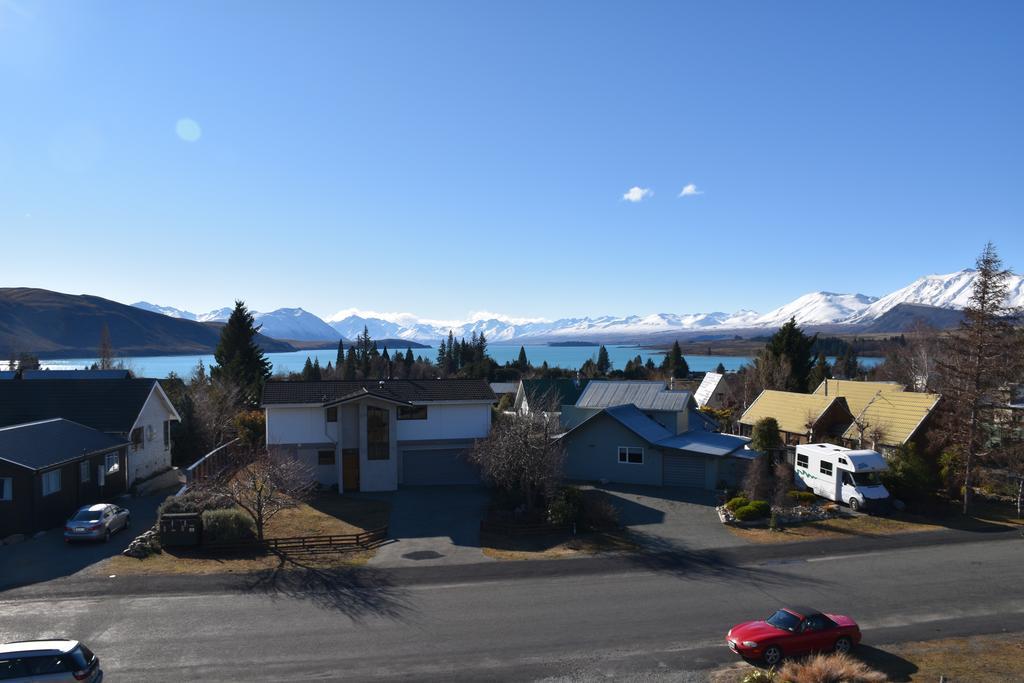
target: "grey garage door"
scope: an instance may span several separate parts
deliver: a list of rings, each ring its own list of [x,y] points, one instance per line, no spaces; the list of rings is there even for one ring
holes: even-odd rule
[[[405,450],[402,455],[403,471],[403,485],[456,485],[479,484],[481,480],[478,471],[465,459],[465,449],[423,449],[421,450]]]
[[[664,466],[663,481],[664,485],[705,488],[705,458],[685,455],[666,454],[663,459]]]

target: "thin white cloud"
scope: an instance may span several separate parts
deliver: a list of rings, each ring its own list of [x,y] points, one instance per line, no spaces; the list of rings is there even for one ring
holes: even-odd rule
[[[635,203],[643,201],[645,199],[652,197],[654,193],[650,188],[642,188],[638,186],[633,186],[622,196],[623,200]]]
[[[683,197],[694,196],[703,194],[703,191],[698,190],[697,185],[691,183],[684,186],[678,196]]]

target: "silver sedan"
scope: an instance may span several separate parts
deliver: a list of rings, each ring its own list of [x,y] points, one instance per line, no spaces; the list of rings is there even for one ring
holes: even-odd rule
[[[130,526],[130,511],[112,504],[95,504],[80,508],[65,524],[64,533],[64,540],[68,542],[76,540],[109,540],[112,534]]]

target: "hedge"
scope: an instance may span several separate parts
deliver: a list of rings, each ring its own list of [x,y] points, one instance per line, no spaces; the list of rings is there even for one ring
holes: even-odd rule
[[[250,540],[256,538],[255,526],[251,517],[240,509],[234,508],[233,509],[207,510],[202,513],[203,529],[203,544],[216,544]]]
[[[804,491],[792,490],[787,494],[793,501],[796,504],[807,506],[814,504],[818,497],[813,493],[809,491]]]

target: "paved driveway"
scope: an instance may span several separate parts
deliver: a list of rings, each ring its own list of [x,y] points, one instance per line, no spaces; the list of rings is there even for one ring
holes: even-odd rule
[[[654,547],[661,546],[665,550],[704,549],[744,545],[745,541],[730,533],[720,521],[715,509],[717,500],[714,492],[697,489],[610,484],[596,487],[609,494],[620,513],[620,522],[634,532],[648,539]]]
[[[394,541],[381,547],[370,562],[372,566],[391,567],[431,564],[463,564],[490,561],[480,551],[479,526],[489,501],[489,495],[484,488],[476,486],[431,486],[403,488],[395,492],[377,495],[391,503],[389,530]]]
[[[157,506],[168,496],[168,491],[141,497],[124,497],[114,502],[128,509],[131,513],[132,528],[114,535],[109,542],[87,542],[67,544],[63,540],[63,528],[51,529],[39,538],[30,538],[20,543],[8,546],[0,546],[0,591],[16,586],[45,581],[72,575],[98,562],[118,554],[125,549],[134,537],[155,523]]]

